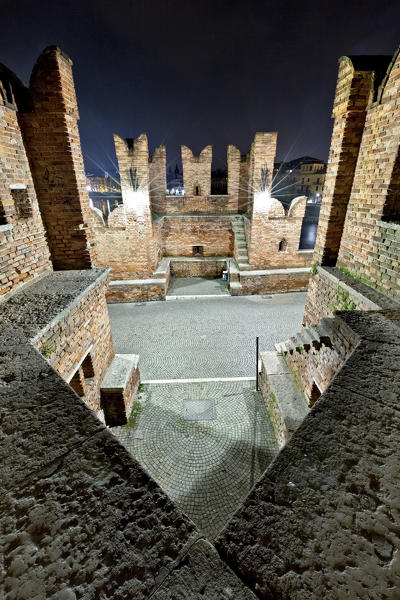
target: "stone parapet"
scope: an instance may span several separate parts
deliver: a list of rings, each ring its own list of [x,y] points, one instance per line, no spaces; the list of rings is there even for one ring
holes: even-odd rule
[[[400,362],[400,311],[348,312],[339,315],[359,338],[360,342],[326,391],[320,398],[216,541],[217,551],[242,581],[257,592],[259,598],[295,598],[299,600],[316,600],[322,598],[389,598],[388,591],[397,587],[400,576],[395,556],[400,540],[398,531],[393,526],[393,514],[397,514],[399,491],[393,483],[400,468],[399,446],[400,431],[397,425],[400,383],[400,370],[396,367]]]
[[[395,301],[359,280],[343,272],[338,267],[317,267],[317,270],[310,279],[303,321],[303,326],[307,327],[316,324],[324,317],[332,317],[336,311],[340,310],[346,305],[353,309],[367,311],[396,307],[400,305]]]

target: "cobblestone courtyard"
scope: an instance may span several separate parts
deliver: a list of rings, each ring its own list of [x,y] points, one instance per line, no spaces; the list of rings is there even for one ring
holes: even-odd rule
[[[222,529],[277,453],[275,438],[261,394],[255,392],[255,381],[194,381],[198,378],[220,378],[251,377],[255,375],[255,336],[260,335],[260,350],[272,350],[274,342],[285,339],[300,329],[305,294],[293,293],[268,297],[216,298],[135,304],[110,305],[109,309],[116,352],[138,353],[142,380],[166,380],[159,383],[143,384],[133,412],[138,414],[128,427],[112,428],[113,433],[210,540]],[[190,379],[190,382],[171,382],[170,379]]]
[[[113,428],[113,432],[124,445],[176,503],[196,524],[209,539],[214,538],[241,503],[276,454],[277,448],[269,420],[260,394],[255,392],[253,382],[211,382],[207,383],[145,385],[140,396],[141,409],[135,429]],[[196,400],[215,401],[215,418],[210,420],[184,420],[184,404],[185,400]]]
[[[116,353],[135,353],[140,355],[139,365],[142,380],[182,378],[239,377],[255,376],[255,337],[260,336],[260,351],[274,350],[274,343],[287,339],[300,330],[306,293],[273,294],[265,299],[261,296],[208,298],[193,300],[179,300],[133,304],[110,304],[109,311]]]

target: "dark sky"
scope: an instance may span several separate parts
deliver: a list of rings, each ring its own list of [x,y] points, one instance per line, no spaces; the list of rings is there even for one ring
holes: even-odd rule
[[[197,154],[206,144],[213,144],[215,157],[221,167],[226,160],[226,144],[233,143],[246,153],[255,131],[278,131],[278,158],[306,155],[327,158],[332,127],[330,116],[337,74],[337,59],[344,54],[393,54],[400,41],[400,0],[318,0],[274,0],[85,0],[0,0],[1,18],[0,59],[26,83],[37,56],[48,45],[57,44],[72,58],[80,115],[80,131],[86,167],[91,172],[98,171],[98,165],[110,170],[115,159],[112,137],[113,131],[124,137],[134,137],[147,131],[151,149],[160,144],[167,144],[167,161],[175,163],[180,144],[186,144]]]

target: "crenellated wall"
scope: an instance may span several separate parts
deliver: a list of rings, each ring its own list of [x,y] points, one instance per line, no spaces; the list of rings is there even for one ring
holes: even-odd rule
[[[366,284],[396,299],[400,294],[400,211],[399,207],[400,169],[400,56],[398,51],[393,57],[381,56],[341,57],[333,114],[335,119],[315,252],[316,260],[324,266],[337,266],[347,270]]]
[[[200,196],[209,196],[211,193],[211,176],[212,154],[212,146],[208,144],[197,157],[187,146],[181,145],[181,154],[183,173],[183,181],[185,193],[189,195]]]

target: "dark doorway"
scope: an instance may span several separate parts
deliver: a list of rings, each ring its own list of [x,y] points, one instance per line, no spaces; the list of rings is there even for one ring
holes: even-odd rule
[[[310,396],[310,406],[313,406],[317,400],[318,400],[322,393],[314,381],[313,383]]]

